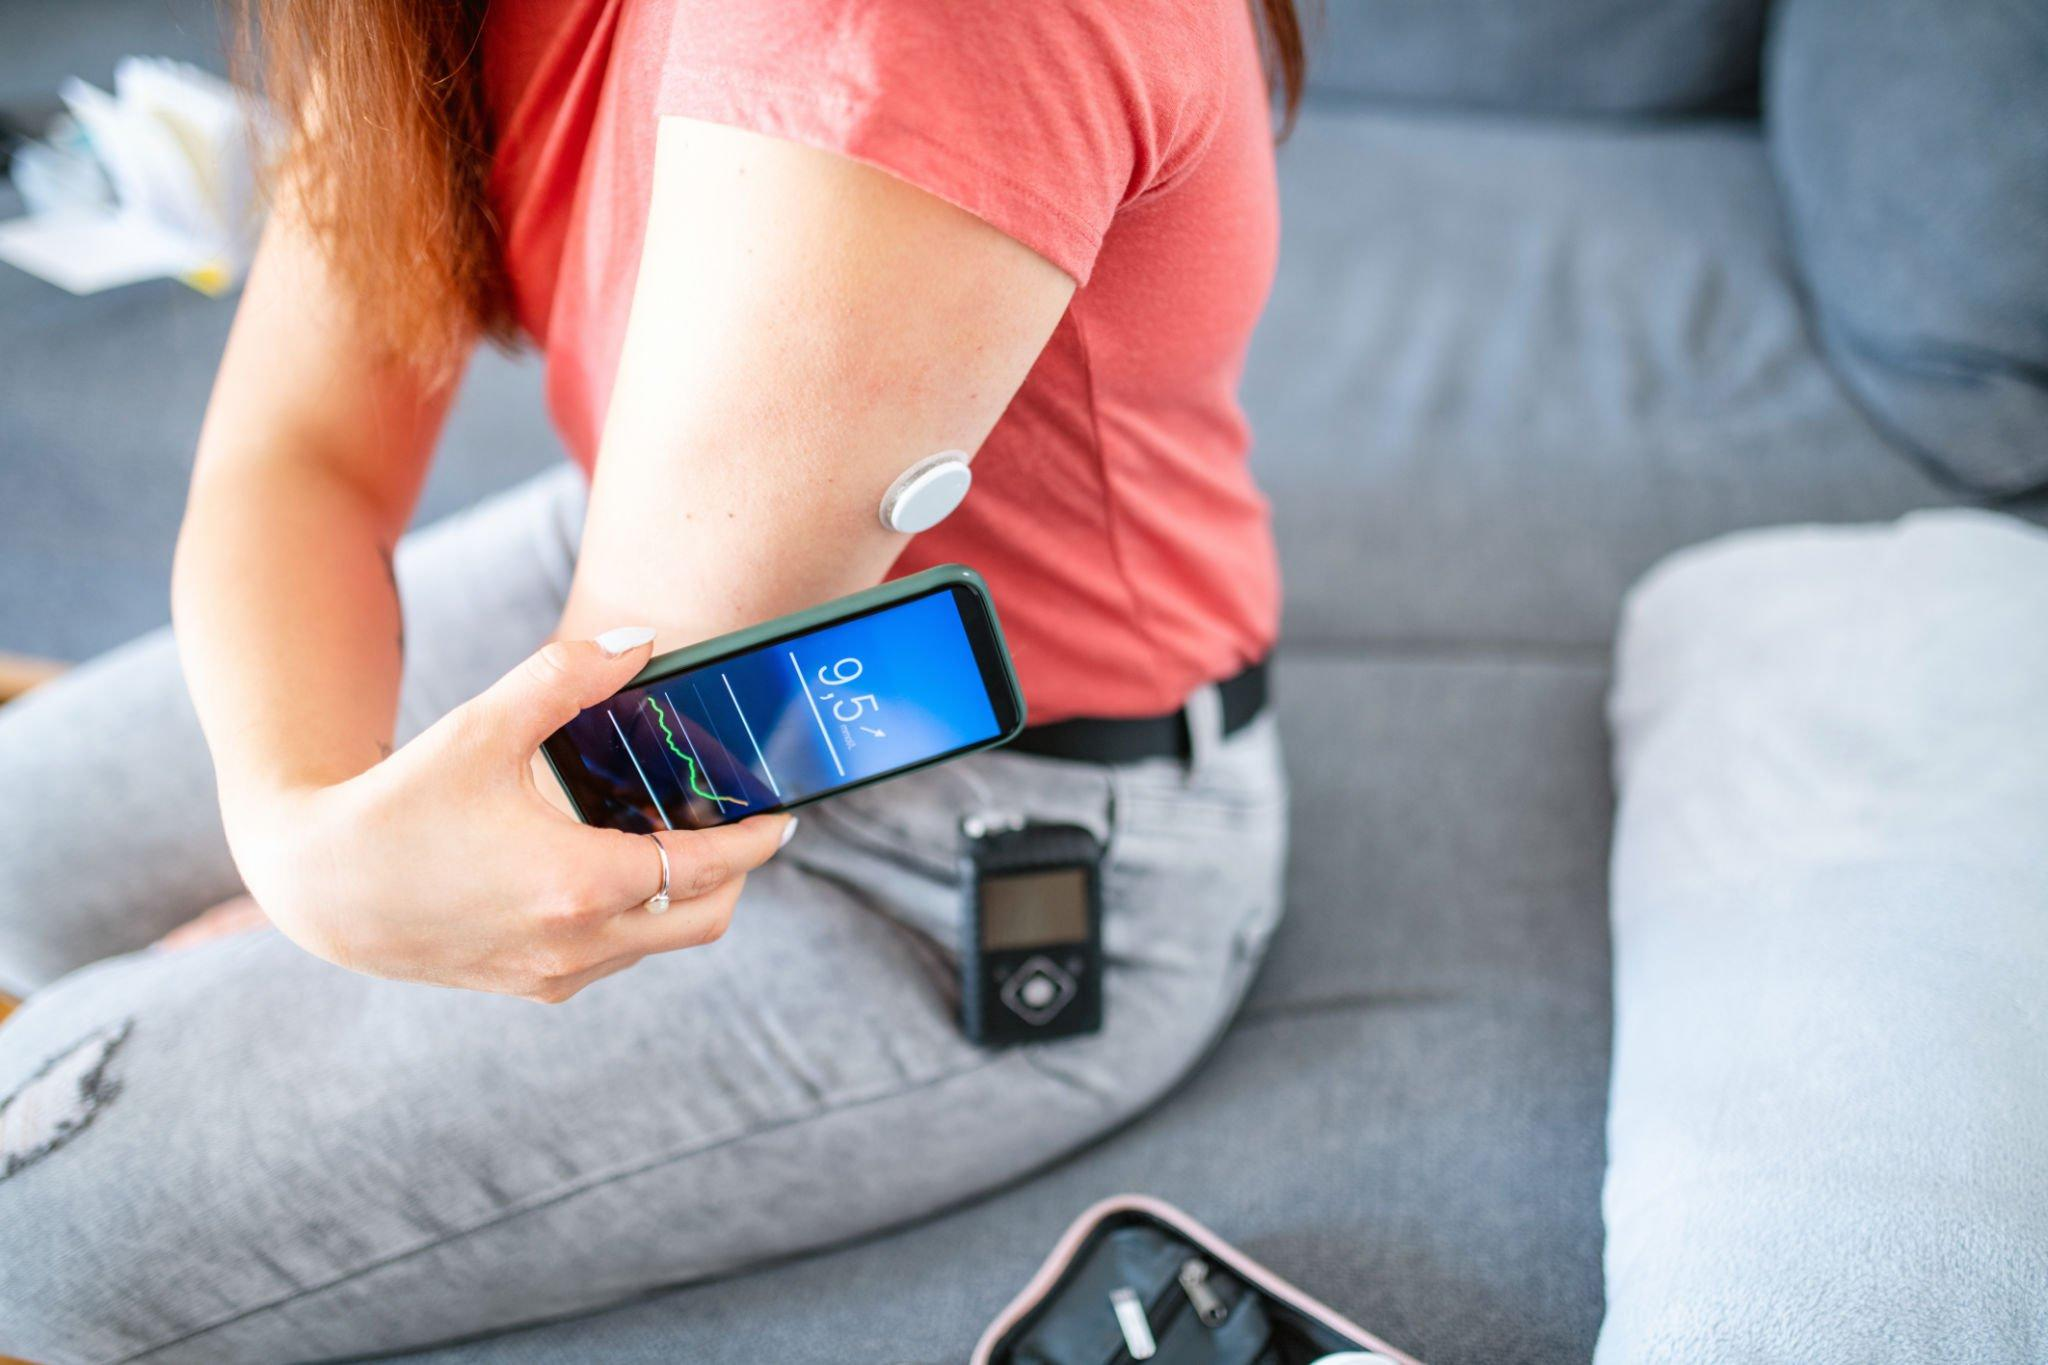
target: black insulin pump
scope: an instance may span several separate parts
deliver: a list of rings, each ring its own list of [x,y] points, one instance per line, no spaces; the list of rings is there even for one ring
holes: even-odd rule
[[[967,1038],[986,1047],[1054,1039],[1096,1032],[1103,1013],[1100,926],[1102,844],[1088,828],[1070,824],[1019,822],[997,827],[971,819],[962,825],[962,867],[969,901],[962,952],[962,1025]]]

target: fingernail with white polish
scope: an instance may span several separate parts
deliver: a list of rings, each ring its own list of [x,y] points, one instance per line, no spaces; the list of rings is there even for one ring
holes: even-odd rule
[[[778,848],[786,846],[794,836],[797,830],[799,818],[793,815],[789,819],[782,832],[779,841]]]
[[[607,631],[595,637],[594,641],[607,657],[618,657],[653,640],[656,633],[654,629],[645,627],[619,627]]]

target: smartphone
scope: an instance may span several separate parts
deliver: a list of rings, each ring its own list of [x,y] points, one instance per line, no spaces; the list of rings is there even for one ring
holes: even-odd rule
[[[1005,742],[1023,729],[1026,708],[985,583],[965,565],[943,565],[798,613],[656,657],[615,696],[584,711],[542,743],[542,752],[584,822],[634,833],[715,826],[766,812],[785,810]]]

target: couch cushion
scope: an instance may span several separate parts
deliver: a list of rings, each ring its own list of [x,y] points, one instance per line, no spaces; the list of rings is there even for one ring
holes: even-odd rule
[[[1289,915],[1254,989],[1253,1002],[1295,1008],[1402,995],[1474,1003],[1506,992],[1541,997],[1558,1027],[1596,1059],[1606,1048],[1605,856],[1611,811],[1601,704],[1607,671],[1602,660],[1354,657],[1288,651],[1277,677],[1294,800]]]
[[[1316,90],[1371,97],[1450,102],[1531,111],[1616,114],[1690,111],[1725,105],[1754,94],[1766,0],[1339,0],[1310,31],[1311,74]]]
[[[1940,0],[1787,0],[1774,17],[1769,80],[1769,136],[1829,353],[1849,386],[1883,425],[1938,467],[1970,486],[2000,494],[2048,485],[2048,7],[2025,3],[1959,5]]]
[[[1286,630],[1293,641],[1439,647],[1528,644],[1604,649],[1626,585],[1668,551],[1734,528],[1787,521],[1872,519],[1956,499],[1858,414],[1813,346],[1778,218],[1778,195],[1756,131],[1745,124],[1626,128],[1322,110],[1307,118],[1283,153],[1284,237],[1281,275],[1253,351],[1246,385],[1261,478],[1274,500],[1289,585]]]

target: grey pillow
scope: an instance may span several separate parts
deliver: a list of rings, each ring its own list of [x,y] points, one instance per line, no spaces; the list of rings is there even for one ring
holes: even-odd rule
[[[1752,108],[1759,81],[1766,0],[1329,0],[1320,26],[1310,19],[1310,75],[1314,89],[1356,96],[1568,114],[1662,114],[1745,105]]]
[[[2048,485],[2048,7],[2037,0],[1784,0],[1772,21],[1765,102],[1770,144],[1824,344],[1845,385],[1882,427],[1931,465],[1973,490],[2000,495]]]
[[[1621,619],[1610,708],[1618,798],[1611,877],[1615,1024],[1605,1192],[1607,1309],[1595,1365],[1837,1365],[2042,1362],[2048,1335],[2048,858],[2048,631],[2048,531],[1974,509],[1915,514],[1892,526],[1786,527],[1728,536],[1669,558],[1634,589]]]

